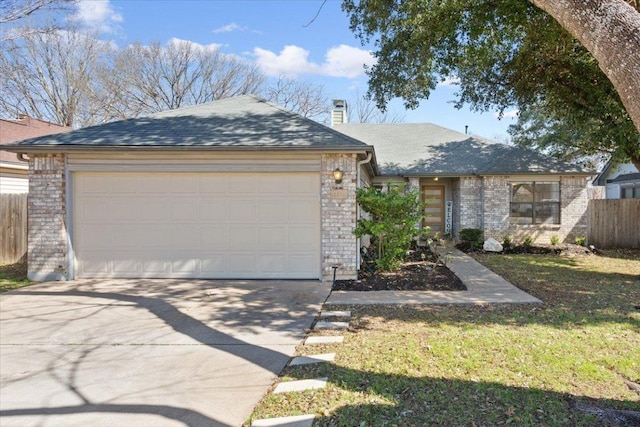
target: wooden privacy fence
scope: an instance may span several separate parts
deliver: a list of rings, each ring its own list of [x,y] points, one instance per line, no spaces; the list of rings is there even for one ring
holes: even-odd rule
[[[23,194],[0,194],[0,264],[10,264],[27,260],[27,193]]]
[[[600,248],[640,248],[640,199],[610,199],[606,200],[589,200],[588,208],[587,237],[588,243]]]

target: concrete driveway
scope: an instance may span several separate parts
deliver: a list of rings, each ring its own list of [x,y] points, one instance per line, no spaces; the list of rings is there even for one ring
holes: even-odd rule
[[[2,426],[240,426],[293,354],[329,294],[330,284],[313,281],[232,281],[156,280],[83,280],[71,282],[43,283],[0,295],[0,417]]]

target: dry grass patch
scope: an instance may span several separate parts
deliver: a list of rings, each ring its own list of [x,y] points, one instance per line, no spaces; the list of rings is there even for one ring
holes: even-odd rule
[[[544,302],[536,305],[444,306],[379,306],[338,308],[352,310],[351,326],[342,344],[324,346],[317,352],[337,352],[336,362],[307,367],[286,368],[281,381],[327,376],[330,382],[326,389],[285,395],[267,395],[255,411],[254,418],[316,413],[318,426],[487,426],[506,425],[529,426],[605,426],[601,419],[577,410],[576,404],[630,411],[640,410],[640,397],[625,381],[640,382],[640,299],[640,252],[606,252],[601,256],[561,257],[553,255],[476,255],[479,261]],[[317,350],[312,347],[300,347],[300,353],[311,354]]]

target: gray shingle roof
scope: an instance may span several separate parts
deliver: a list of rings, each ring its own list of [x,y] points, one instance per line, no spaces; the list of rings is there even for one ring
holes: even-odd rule
[[[286,110],[254,96],[246,95],[126,120],[79,129],[72,132],[24,140],[11,145],[31,149],[79,149],[144,147],[169,149],[178,148],[268,149],[272,148],[293,149],[297,148],[353,150],[372,150],[367,145],[321,124]]]
[[[436,125],[427,123],[423,124],[403,123],[399,124],[336,124],[335,129],[345,134],[374,146],[379,168],[383,175],[436,175],[445,176],[542,173],[549,174],[589,174],[579,167],[547,157],[535,151],[507,145],[450,130]]]

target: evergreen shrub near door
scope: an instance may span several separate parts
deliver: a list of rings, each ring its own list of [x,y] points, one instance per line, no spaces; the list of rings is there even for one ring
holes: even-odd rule
[[[388,191],[382,191],[374,187],[363,189],[357,189],[356,199],[361,209],[369,214],[369,218],[362,218],[358,220],[354,233],[358,238],[367,235],[371,236],[371,245],[377,251],[375,263],[376,267],[384,271],[391,271],[398,268],[407,255],[414,238],[427,233],[429,228],[420,230],[415,226],[422,220],[425,203],[421,202],[418,191],[406,191],[405,186],[399,185],[389,185]]]

